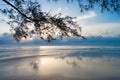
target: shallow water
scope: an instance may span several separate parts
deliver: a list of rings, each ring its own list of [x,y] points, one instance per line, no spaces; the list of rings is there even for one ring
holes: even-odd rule
[[[0,46],[0,80],[120,80],[120,46],[30,46]]]

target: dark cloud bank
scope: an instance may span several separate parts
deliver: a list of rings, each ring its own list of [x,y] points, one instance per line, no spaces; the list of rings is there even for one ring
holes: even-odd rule
[[[64,38],[61,40],[62,39],[58,39],[50,43],[49,43],[46,41],[44,41],[39,38],[35,38],[32,40],[22,41],[18,43],[14,40],[10,34],[6,33],[5,33],[1,35],[0,36],[0,44],[4,45],[7,44],[12,44],[27,45],[120,45],[120,36],[114,37],[107,37],[97,36],[93,36],[87,37],[87,40],[82,39],[78,38]]]

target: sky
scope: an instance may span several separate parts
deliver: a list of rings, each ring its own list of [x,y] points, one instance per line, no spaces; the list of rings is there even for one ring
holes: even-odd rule
[[[62,16],[66,16],[67,15],[71,16],[76,17],[75,21],[79,22],[78,23],[82,28],[82,35],[88,37],[98,37],[109,38],[120,37],[120,14],[113,13],[107,12],[101,13],[100,9],[96,8],[92,10],[91,10],[81,13],[77,2],[75,0],[72,4],[72,2],[67,3],[66,0],[62,0],[57,2],[49,2],[46,0],[39,0],[39,1],[41,4],[41,10],[46,12],[50,12],[52,14],[62,13]],[[8,25],[4,22],[1,20],[0,21],[0,34],[2,37],[4,33],[10,33],[9,29],[10,29],[9,25]],[[6,18],[6,16],[5,16],[1,14],[0,13],[1,18]]]

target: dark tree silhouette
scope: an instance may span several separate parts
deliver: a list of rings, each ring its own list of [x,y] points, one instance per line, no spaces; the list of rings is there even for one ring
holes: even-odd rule
[[[75,22],[73,21],[74,17],[69,16],[63,17],[62,18],[61,13],[54,15],[52,15],[48,12],[42,12],[40,6],[40,4],[35,0],[1,0],[6,3],[7,6],[11,6],[8,8],[4,8],[0,9],[0,11],[9,17],[9,21],[7,22],[11,27],[12,28],[11,31],[13,35],[13,36],[17,42],[18,42],[24,38],[27,39],[25,38],[31,37],[35,35],[39,36],[41,39],[46,40],[49,42],[52,42],[50,41],[55,40],[55,37],[68,37],[75,36],[80,37],[85,39],[81,34],[81,27]],[[83,12],[83,11],[92,9],[96,6],[99,5],[102,11],[107,11],[105,10],[112,12],[120,13],[120,1],[118,0],[65,0],[69,3],[70,2],[77,1],[80,8],[80,11]],[[47,0],[50,1],[60,1],[58,0]],[[32,29],[30,28],[31,26],[32,28]]]

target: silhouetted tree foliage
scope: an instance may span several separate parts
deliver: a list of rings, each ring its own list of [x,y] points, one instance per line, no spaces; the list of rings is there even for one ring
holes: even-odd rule
[[[81,12],[91,10],[89,9],[94,9],[95,7],[99,7],[97,8],[101,10],[101,12],[107,11],[112,12],[114,12],[120,14],[120,0],[65,0],[68,2],[66,3],[73,2],[77,2],[79,6]],[[56,1],[54,2],[62,1],[60,0],[47,0],[50,2]]]
[[[39,36],[41,39],[46,40],[49,42],[52,42],[50,41],[55,40],[55,37],[69,37],[74,36],[81,37],[85,39],[81,34],[81,27],[74,21],[74,17],[68,16],[63,17],[62,18],[61,13],[54,15],[53,15],[48,12],[43,12],[41,11],[41,7],[39,3],[35,0],[1,0],[4,2],[9,6],[11,7],[5,8],[0,9],[2,13],[3,13],[9,17],[9,21],[7,22],[11,27],[12,28],[11,31],[15,40],[19,42],[21,40],[24,38],[27,39],[25,38],[31,37],[35,35]],[[120,13],[120,1],[118,0],[65,0],[69,3],[70,2],[77,1],[80,8],[80,11],[83,12],[84,10],[88,10],[93,9],[96,5],[100,6],[101,10],[104,11],[108,10],[107,11]],[[48,0],[49,2],[54,1],[60,1],[58,0]]]

